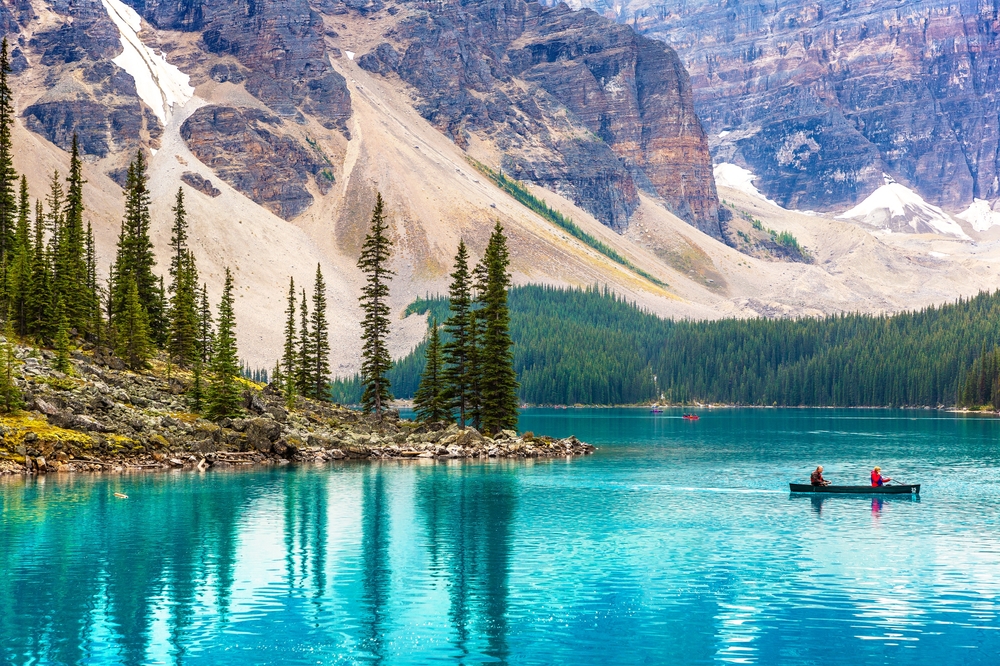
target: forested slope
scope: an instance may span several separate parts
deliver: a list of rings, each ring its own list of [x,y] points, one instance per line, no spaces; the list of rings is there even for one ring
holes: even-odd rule
[[[605,290],[565,290],[526,285],[510,292],[511,326],[522,401],[535,404],[626,404],[658,399],[764,405],[896,406],[907,405],[954,405],[976,358],[1000,344],[1000,292],[984,294],[952,304],[889,316],[851,315],[795,319],[734,319],[696,322],[664,320],[642,311]],[[423,350],[420,346],[392,371],[395,397],[410,397],[419,380]],[[447,300],[433,299],[414,302],[410,311],[433,311],[439,319],[446,315]],[[334,383],[334,398],[352,403],[358,390],[356,379]]]

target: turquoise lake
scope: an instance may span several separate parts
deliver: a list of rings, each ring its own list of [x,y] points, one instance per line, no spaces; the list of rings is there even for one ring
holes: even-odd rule
[[[796,664],[996,664],[1000,659],[1000,420],[928,411],[756,409],[700,410],[701,421],[687,423],[676,410],[654,416],[644,409],[533,409],[522,413],[521,429],[556,435],[574,434],[600,448],[596,454],[574,460],[463,462],[418,461],[275,467],[246,471],[0,479],[0,664]],[[834,483],[864,483],[875,463],[889,476],[923,484],[920,498],[792,497],[787,482],[802,479],[819,463]]]

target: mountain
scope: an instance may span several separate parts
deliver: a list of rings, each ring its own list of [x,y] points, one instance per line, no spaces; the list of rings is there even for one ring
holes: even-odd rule
[[[0,23],[12,45],[16,169],[29,175],[33,197],[43,197],[53,169],[66,173],[71,136],[78,134],[85,154],[86,202],[102,265],[110,263],[120,226],[124,169],[137,149],[148,153],[153,201],[153,239],[163,271],[170,234],[170,207],[178,187],[185,188],[195,254],[213,300],[218,298],[224,266],[235,270],[240,351],[251,365],[270,367],[278,352],[288,277],[309,290],[318,264],[327,278],[335,373],[351,373],[357,368],[360,274],[355,264],[377,190],[387,201],[395,248],[393,262],[394,354],[403,355],[424,336],[425,321],[402,313],[415,298],[444,291],[459,237],[479,256],[496,219],[508,230],[515,282],[565,286],[604,285],[651,312],[670,317],[797,316],[853,310],[878,311],[923,306],[993,286],[999,265],[993,247],[941,236],[904,240],[828,216],[798,214],[712,177],[710,142],[697,113],[697,90],[673,48],[591,12],[510,0],[456,2],[155,0],[18,0],[0,5]],[[553,213],[543,215],[496,186],[501,172]],[[753,174],[743,176],[772,199]]]
[[[758,175],[757,188],[784,207],[838,213],[855,206],[883,185],[883,172],[947,214],[968,210],[977,198],[994,207],[1000,198],[1000,126],[1000,84],[996,75],[1000,60],[1000,11],[995,3],[954,3],[932,0],[904,3],[888,0],[752,3],[711,0],[624,0],[613,4],[602,0],[577,2],[633,27],[638,33],[671,43],[690,73],[696,110],[704,124],[716,162],[732,162]]]

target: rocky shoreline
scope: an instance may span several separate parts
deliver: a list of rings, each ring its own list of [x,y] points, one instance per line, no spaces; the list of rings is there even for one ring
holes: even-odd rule
[[[18,347],[19,369],[16,381],[24,395],[25,408],[0,418],[0,474],[37,474],[59,472],[122,472],[131,470],[220,469],[251,465],[358,460],[466,459],[563,457],[591,454],[595,448],[572,437],[562,439],[503,431],[493,438],[454,424],[421,424],[401,419],[395,411],[380,419],[337,405],[298,398],[290,409],[283,397],[268,387],[245,381],[244,416],[212,422],[190,411],[186,394],[192,379],[188,372],[168,372],[163,363],[154,363],[154,370],[146,375],[126,371],[119,360],[94,351],[74,352],[70,375],[52,369],[53,353]]]

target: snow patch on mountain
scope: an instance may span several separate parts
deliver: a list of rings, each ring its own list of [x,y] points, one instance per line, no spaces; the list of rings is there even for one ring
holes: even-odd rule
[[[981,232],[988,231],[991,227],[1000,225],[1000,211],[996,211],[992,210],[989,202],[981,199],[975,199],[968,209],[956,215],[956,217],[969,223],[974,230]]]
[[[141,19],[137,12],[119,0],[101,0],[109,16],[119,29],[123,52],[112,61],[133,77],[138,95],[153,111],[165,126],[174,106],[182,106],[194,95],[194,89],[189,84],[189,77],[143,44],[138,35],[141,30]]]
[[[712,170],[717,185],[738,190],[777,206],[776,202],[769,199],[756,188],[752,182],[758,177],[750,171],[735,164],[723,162],[715,165]]]
[[[957,222],[940,208],[926,202],[917,194],[894,180],[889,175],[884,175],[885,183],[877,189],[858,205],[837,216],[838,219],[847,219],[895,232],[934,233],[964,238],[968,237]]]

